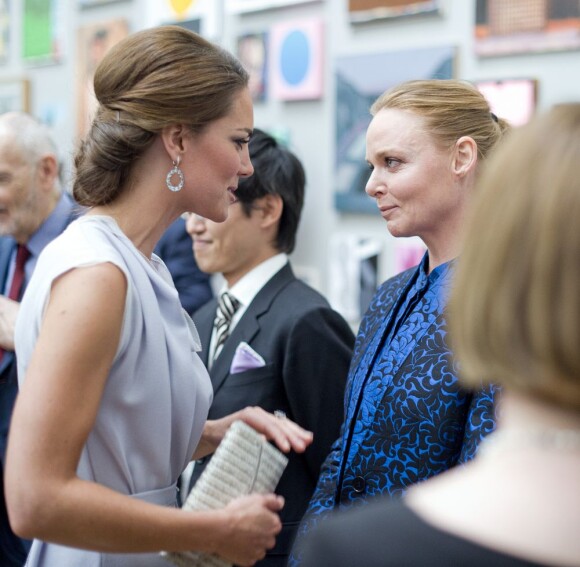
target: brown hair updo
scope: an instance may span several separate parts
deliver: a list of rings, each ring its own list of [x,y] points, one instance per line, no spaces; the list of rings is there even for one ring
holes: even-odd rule
[[[76,175],[73,186],[73,196],[83,206],[97,206],[112,202],[130,178],[133,164],[144,152],[163,128],[172,124],[185,124],[194,133],[199,133],[208,124],[225,116],[229,111],[235,96],[248,83],[248,74],[234,56],[198,35],[179,26],[160,26],[132,34],[114,46],[103,59],[95,72],[94,89],[99,105],[89,132],[80,145],[75,158]]]

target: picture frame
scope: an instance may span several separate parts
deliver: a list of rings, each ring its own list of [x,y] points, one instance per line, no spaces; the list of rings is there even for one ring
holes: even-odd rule
[[[223,20],[219,2],[215,0],[197,0],[188,2],[181,0],[142,0],[144,5],[144,27],[148,28],[163,25],[179,25],[197,33],[210,40],[219,43],[223,33]]]
[[[268,75],[270,82],[272,99],[282,101],[315,100],[322,98],[324,87],[324,23],[322,18],[314,17],[299,20],[285,21],[274,24],[270,29],[268,54],[270,58]]]
[[[479,80],[472,82],[486,98],[492,111],[498,116],[506,120],[514,127],[522,126],[530,120],[536,111],[538,92],[538,80],[531,78],[508,78],[502,79]]]
[[[379,284],[380,260],[384,247],[383,238],[347,231],[339,231],[330,236],[328,252],[328,261],[329,287],[327,295],[330,303],[350,324],[358,325],[367,310]]]
[[[11,80],[0,80],[0,114],[12,111],[17,111],[30,112],[30,101],[29,97],[30,85],[28,79],[13,79]]]
[[[89,9],[105,5],[130,1],[128,0],[77,0],[79,8],[84,9]]]
[[[336,100],[335,129],[336,140],[334,176],[335,208],[341,212],[377,214],[376,203],[364,191],[370,173],[365,159],[366,139],[366,130],[371,121],[370,108],[377,97],[389,88],[408,80],[417,79],[449,79],[455,76],[456,47],[444,46],[414,49],[391,52],[366,53],[352,56],[339,57],[335,59],[335,96]],[[378,73],[377,69],[389,69],[388,73]]]
[[[176,22],[175,24],[195,33],[200,34],[202,33],[202,18],[193,18],[188,20]]]
[[[580,3],[567,0],[528,0],[524,2],[516,0],[476,0],[475,13],[474,47],[476,55],[481,58],[505,55],[575,50],[580,48]]]
[[[441,4],[440,0],[349,0],[348,5],[349,18],[352,23],[362,23],[380,19],[387,19],[423,15],[440,14]]]
[[[50,65],[60,63],[62,57],[63,39],[65,37],[64,20],[65,0],[24,0],[24,10],[22,20],[22,59],[26,65],[32,67]]]
[[[11,27],[10,10],[10,4],[9,0],[0,0],[0,65],[7,63],[10,56]]]
[[[310,3],[321,1],[319,0],[226,0],[226,12],[232,14],[241,14],[264,11],[273,9]]]
[[[129,25],[127,19],[116,19],[102,22],[96,22],[81,26],[77,30],[77,82],[76,87],[77,117],[77,135],[79,139],[84,137],[89,130],[97,104],[93,89],[94,74],[98,65],[107,52],[117,43],[129,34]]]
[[[246,33],[237,37],[236,44],[236,53],[238,58],[249,74],[249,81],[248,85],[253,102],[261,102],[266,100],[268,83],[268,32],[255,32],[253,33]]]

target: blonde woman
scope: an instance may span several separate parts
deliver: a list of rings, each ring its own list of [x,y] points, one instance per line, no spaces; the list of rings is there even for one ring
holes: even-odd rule
[[[457,371],[447,340],[446,299],[456,259],[461,253],[465,217],[480,166],[507,129],[507,123],[493,114],[482,94],[470,83],[454,80],[424,80],[406,82],[391,89],[378,98],[371,108],[372,119],[366,135],[366,158],[371,172],[365,191],[375,202],[389,232],[396,237],[419,236],[427,246],[427,252],[419,265],[384,282],[375,295],[360,325],[346,388],[345,417],[341,434],[323,465],[317,487],[299,533],[305,533],[332,510],[365,503],[372,497],[383,494],[399,498],[410,486],[472,459],[480,440],[494,428],[493,389],[469,391],[458,382]],[[293,553],[295,564],[299,564],[299,551]]]
[[[517,567],[580,566],[580,314],[580,232],[577,225],[580,214],[580,104],[561,105],[511,134],[489,163],[478,186],[448,312],[453,344],[462,369],[462,384],[476,388],[483,381],[502,385],[501,410],[496,432],[489,436],[472,462],[411,489],[402,503],[394,504],[381,499],[367,508],[329,521],[309,540],[305,567],[449,566],[453,565]]]

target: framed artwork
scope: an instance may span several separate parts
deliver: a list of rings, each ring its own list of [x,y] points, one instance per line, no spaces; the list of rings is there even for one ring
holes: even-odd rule
[[[56,63],[61,59],[61,40],[64,32],[63,28],[64,16],[61,11],[64,7],[63,0],[24,0],[24,6],[22,26],[22,58],[27,65],[40,65]]]
[[[267,32],[245,34],[237,38],[237,56],[250,76],[248,85],[253,100],[257,102],[266,100],[268,78],[267,69],[268,58],[267,57]]]
[[[214,0],[144,0],[145,12],[145,27],[151,27],[159,25],[175,24],[181,25],[214,41],[219,41],[223,24],[223,19],[220,9],[221,2]]]
[[[269,76],[271,83],[271,95],[276,100],[308,100],[319,99],[323,93],[323,22],[321,18],[311,18],[292,22],[283,22],[273,25],[270,31],[269,53],[271,54]]]
[[[336,111],[335,120],[336,145],[335,156],[335,205],[338,210],[346,212],[378,214],[375,202],[365,194],[365,188],[369,175],[369,170],[365,161],[366,139],[366,131],[371,120],[370,107],[377,97],[389,88],[407,80],[436,78],[443,79],[453,78],[456,48],[448,46],[360,55],[337,58],[335,64]]]
[[[474,83],[490,104],[491,109],[496,115],[505,119],[513,126],[517,127],[526,124],[532,117],[536,109],[537,99],[537,80],[523,78],[521,79],[510,79],[479,81]]]
[[[94,95],[93,84],[94,74],[99,63],[112,46],[128,35],[129,31],[127,20],[122,19],[90,24],[79,28],[77,36],[77,74],[78,79],[77,88],[77,135],[82,138],[89,129],[97,103]]]
[[[382,240],[372,237],[342,232],[333,234],[329,241],[328,266],[329,280],[328,299],[332,306],[351,324],[358,324],[366,311],[378,287],[380,258],[383,248]]]
[[[365,22],[377,19],[394,18],[408,16],[431,14],[438,14],[440,11],[440,0],[348,0],[348,7],[350,22],[357,23]]]
[[[25,79],[16,79],[12,80],[0,80],[0,114],[11,111],[22,111],[27,112],[30,110],[29,105],[29,82]]]
[[[79,7],[83,9],[86,8],[90,8],[108,4],[116,3],[125,1],[129,0],[77,0]]]
[[[0,0],[0,64],[6,63],[9,58],[10,34],[10,4],[9,0]]]
[[[201,34],[202,23],[200,18],[183,21],[176,22],[176,24],[196,33]]]
[[[255,12],[295,5],[315,2],[321,0],[226,0],[226,8],[228,13],[239,14]]]
[[[580,48],[580,2],[568,0],[476,0],[475,51],[478,56],[483,57],[522,53],[572,50]]]
[[[427,249],[425,245],[419,237],[411,237],[409,238],[395,238],[393,246],[393,275],[398,274],[410,268],[417,266],[422,259]]]

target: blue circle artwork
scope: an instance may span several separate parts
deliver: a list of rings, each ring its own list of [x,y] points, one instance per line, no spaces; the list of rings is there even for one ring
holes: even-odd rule
[[[310,61],[310,48],[308,38],[303,31],[298,30],[294,30],[286,36],[281,46],[280,63],[280,67],[281,73],[286,82],[291,85],[297,85],[305,79],[308,69]]]

